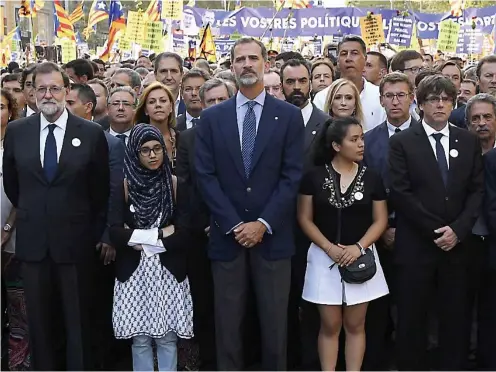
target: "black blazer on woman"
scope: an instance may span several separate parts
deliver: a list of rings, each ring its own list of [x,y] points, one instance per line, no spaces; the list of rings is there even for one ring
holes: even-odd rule
[[[188,256],[188,251],[192,240],[196,234],[190,223],[189,190],[188,185],[178,179],[175,213],[171,222],[175,228],[175,233],[161,240],[167,252],[159,254],[162,265],[168,269],[174,276],[178,282],[182,282],[187,276]],[[129,210],[129,206],[126,202],[126,223],[130,228],[119,227],[115,226],[110,228],[110,237],[112,242],[116,248],[117,252],[115,264],[116,276],[119,281],[124,282],[130,278],[133,273],[138,267],[141,255],[141,252],[127,245],[134,231],[132,215]]]

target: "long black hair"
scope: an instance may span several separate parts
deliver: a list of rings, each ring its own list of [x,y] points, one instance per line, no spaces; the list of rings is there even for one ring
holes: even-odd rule
[[[326,121],[316,140],[314,152],[314,164],[318,166],[328,164],[332,161],[336,154],[336,152],[332,145],[334,143],[341,144],[347,133],[350,126],[355,125],[361,126],[360,122],[354,117],[347,117],[343,118],[334,118]]]

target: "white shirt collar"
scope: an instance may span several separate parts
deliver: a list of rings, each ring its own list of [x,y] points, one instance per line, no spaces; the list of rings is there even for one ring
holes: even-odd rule
[[[387,126],[389,130],[390,131],[395,132],[395,129],[398,128],[403,131],[404,130],[409,128],[411,124],[411,117],[410,115],[407,121],[406,121],[398,127],[399,126],[393,126],[388,120],[387,122]]]
[[[126,136],[127,137],[131,136],[130,135],[131,129],[123,133],[119,133],[113,130],[111,126],[109,129],[109,134],[111,134],[113,136],[121,135],[122,134]]]
[[[242,94],[239,90],[236,96],[236,105],[237,109],[238,109],[249,101],[251,100],[249,99]],[[265,100],[266,96],[266,92],[264,88],[261,93],[253,100],[263,107],[264,105]]]
[[[433,128],[427,124],[426,124],[424,120],[422,120],[422,125],[428,137],[434,135],[432,134],[440,133],[449,138],[449,132],[450,134],[449,127],[449,123],[446,123],[445,127],[442,130],[438,131]]]
[[[305,127],[308,123],[313,112],[313,106],[311,102],[307,102],[309,103],[304,107],[301,110],[302,115]]]
[[[43,114],[40,115],[40,125],[41,123],[40,130],[42,131],[51,124],[54,124],[59,128],[65,131],[67,125],[68,115],[67,109],[64,108],[63,112],[60,116],[55,122],[51,122],[47,120]]]
[[[187,122],[191,122],[193,118],[194,119],[199,119],[200,117],[195,118],[186,111],[186,120]]]
[[[28,106],[30,105],[26,105],[26,117],[28,117],[34,114],[35,114],[37,113]]]

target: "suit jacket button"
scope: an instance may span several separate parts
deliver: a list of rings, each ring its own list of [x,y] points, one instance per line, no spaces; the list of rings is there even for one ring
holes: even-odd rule
[[[388,195],[390,193],[390,189],[388,188],[385,189],[385,190]]]
[[[445,197],[445,200],[448,201],[449,199],[449,197]]]
[[[246,212],[249,212],[249,210],[247,209],[243,210]]]
[[[252,190],[249,186],[246,190],[249,194]]]

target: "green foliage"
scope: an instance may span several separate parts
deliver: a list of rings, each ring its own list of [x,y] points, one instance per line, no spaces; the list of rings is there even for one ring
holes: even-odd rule
[[[348,0],[348,6],[365,7],[369,7],[384,8],[401,10],[411,10],[429,13],[440,13],[449,12],[451,8],[448,0],[374,0]],[[493,6],[496,4],[494,0],[467,0],[466,7],[484,7]]]

